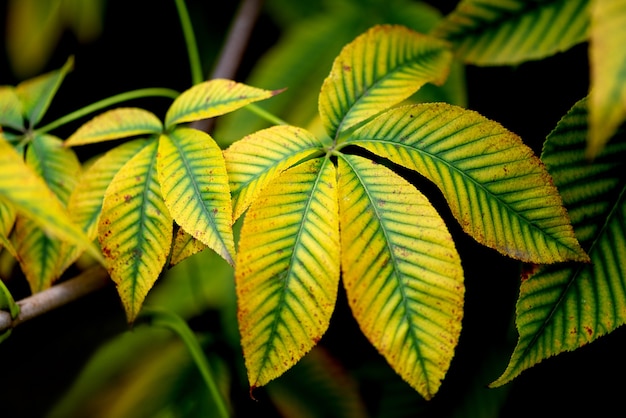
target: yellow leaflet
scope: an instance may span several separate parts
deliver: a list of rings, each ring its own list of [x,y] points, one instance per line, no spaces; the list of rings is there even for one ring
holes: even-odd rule
[[[253,133],[234,143],[224,151],[224,156],[228,173],[233,202],[233,219],[238,219],[241,215],[257,197],[266,185],[283,171],[295,163],[322,150],[323,144],[311,133],[303,129],[286,125],[279,125]]]
[[[171,245],[173,222],[162,197],[156,169],[157,141],[151,141],[148,145],[130,159],[117,173],[107,189],[98,226],[98,236],[105,259],[105,267],[116,284],[119,295],[125,308],[128,321],[132,322],[139,312],[145,298],[157,279],[165,263]]]
[[[167,129],[176,124],[194,121],[217,116],[233,111],[251,103],[269,98],[279,93],[283,90],[264,90],[226,79],[214,79],[196,85],[182,93],[172,104],[168,110],[165,119]]]
[[[232,265],[235,251],[232,227],[232,206],[227,173],[221,149],[208,134],[191,128],[180,127],[167,134],[160,137],[159,142],[157,163],[160,183],[165,202],[172,216],[185,231],[212,249]]]
[[[139,108],[118,108],[103,113],[95,117],[83,125],[65,141],[65,146],[74,146],[100,142],[140,135],[149,134],[159,134],[162,130],[162,123],[153,113]]]
[[[174,239],[170,261],[170,266],[174,266],[185,259],[207,248],[207,246],[186,232],[182,229],[179,228]]]
[[[0,250],[5,249],[15,258],[17,258],[17,256],[13,245],[9,239],[9,235],[13,228],[16,218],[16,212],[14,206],[0,196]]]
[[[251,206],[243,222],[235,273],[238,301],[238,318],[245,363],[251,388],[264,385],[290,368],[316,344],[327,329],[336,299],[339,276],[339,242],[335,168],[328,159],[315,159],[293,167],[277,177]]]
[[[364,334],[386,359],[394,370],[426,399],[432,398],[437,391],[449,367],[460,335],[464,295],[463,270],[451,236],[441,218],[425,197],[406,181],[390,170],[362,157],[344,155],[339,158],[339,200],[343,281],[351,308]]]

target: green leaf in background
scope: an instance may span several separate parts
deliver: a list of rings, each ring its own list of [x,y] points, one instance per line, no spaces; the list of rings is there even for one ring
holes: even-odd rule
[[[572,351],[613,331],[626,322],[626,203],[626,132],[623,127],[591,164],[585,156],[589,100],[583,99],[574,106],[547,138],[542,155],[544,161],[563,197],[564,203],[568,209],[578,238],[591,257],[591,264],[570,264],[539,267],[530,277],[523,277],[517,306],[516,325],[519,332],[519,341],[505,371],[491,386],[498,386],[506,383],[542,360],[566,351]]]
[[[61,268],[63,264],[62,241],[50,236],[33,220],[23,216],[18,216],[15,228],[17,258],[33,293],[49,288],[60,276],[64,272]],[[73,151],[64,147],[60,139],[47,135],[42,136],[36,135],[29,144],[26,155],[26,162],[46,183],[49,188],[56,196],[64,207],[79,178],[81,170],[80,162]]]
[[[163,128],[161,121],[151,112],[137,108],[117,108],[100,114],[84,124],[66,140],[65,145],[72,146],[88,144],[140,135],[155,134],[160,134]]]
[[[351,309],[364,334],[400,376],[426,399],[431,399],[437,391],[449,367],[460,334],[464,295],[463,270],[451,236],[443,221],[425,197],[410,184],[389,169],[359,156],[343,155],[339,159],[339,187],[342,277]]]
[[[140,310],[146,296],[160,275],[170,249],[172,238],[173,221],[163,200],[156,167],[158,141],[153,140],[127,162],[117,173],[107,189],[98,226],[98,236],[105,260],[105,266],[116,285],[129,322],[133,322]]]
[[[14,87],[10,86],[0,86],[0,126],[12,128],[20,131],[24,131],[24,117],[22,108],[22,104],[18,96]]]
[[[443,103],[406,106],[385,113],[356,132],[346,143],[360,146],[395,163],[417,171],[435,183],[442,191],[454,215],[464,230],[479,242],[515,259],[539,263],[551,263],[568,260],[588,261],[588,257],[577,241],[558,192],[542,162],[520,138],[497,123],[489,120],[475,112]]]
[[[53,98],[65,77],[73,69],[73,57],[70,57],[62,68],[34,78],[25,81],[17,85],[16,92],[22,104],[25,119],[29,122],[30,127],[36,126],[47,110]]]
[[[427,82],[441,85],[447,77],[452,56],[445,42],[420,34],[402,26],[380,25],[374,27],[358,37],[344,48],[334,62],[330,73],[323,83],[319,98],[319,112],[323,123],[329,136],[334,139],[342,132],[408,98]]]
[[[591,86],[589,104],[589,129],[587,157],[594,158],[626,118],[626,48],[622,48],[626,43],[626,3],[612,0],[593,0],[590,5],[591,12],[590,61]]]
[[[233,264],[235,249],[232,228],[233,221],[231,197],[225,164],[221,149],[208,134],[191,128],[179,127],[166,134],[160,136],[157,161],[159,180],[166,205],[175,221],[188,233],[215,251],[229,263]]]
[[[266,90],[253,87],[230,80],[222,79],[214,79],[196,85],[185,91],[174,101],[166,113],[165,124],[168,129],[174,125],[218,116],[233,111],[251,103],[269,98],[279,93],[283,90]]]
[[[224,152],[232,196],[234,219],[238,219],[241,215],[273,179],[290,166],[321,151],[323,145],[314,135],[303,129],[286,125],[280,125],[256,132],[234,143],[228,148]]]
[[[547,0],[543,1],[515,0],[462,0],[450,14],[430,33],[434,36],[448,40],[454,44],[457,56],[464,62],[479,65],[512,65],[526,61],[540,59],[568,49],[588,39],[589,21],[589,0]]]
[[[236,262],[235,280],[237,289],[239,326],[246,368],[251,389],[262,386],[282,374],[302,358],[319,340],[327,329],[335,305],[339,279],[339,232],[335,168],[328,158],[310,160],[287,170],[269,185],[266,193],[253,203],[244,219]]]

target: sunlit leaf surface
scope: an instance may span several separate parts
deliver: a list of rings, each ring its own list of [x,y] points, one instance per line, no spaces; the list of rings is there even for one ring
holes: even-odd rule
[[[162,130],[162,123],[153,113],[139,108],[117,108],[98,115],[83,125],[65,141],[66,146],[73,146],[112,140],[134,136],[148,134],[159,134]]]
[[[157,162],[160,183],[166,205],[175,221],[188,233],[215,251],[229,263],[233,264],[235,248],[232,227],[232,206],[227,173],[221,149],[208,134],[191,128],[180,127],[167,134],[160,137],[159,142]]]
[[[587,40],[589,27],[589,0],[551,0],[539,1],[517,0],[462,0],[457,6],[430,34],[448,40],[454,44],[458,56],[465,62],[480,65],[502,65],[517,64],[525,61],[540,59],[568,49],[577,44]]]
[[[241,231],[235,274],[238,302],[238,319],[245,362],[251,389],[261,386],[282,374],[292,366],[317,343],[327,329],[336,299],[339,277],[339,235],[335,169],[328,158],[311,160],[287,170],[269,185],[266,193],[253,203],[245,217]]]
[[[129,322],[133,321],[139,312],[145,298],[157,279],[164,265],[171,246],[173,221],[163,200],[157,174],[156,163],[158,141],[152,141],[130,159],[116,174],[106,192],[98,229],[98,236],[105,260],[105,266],[116,285]]]
[[[165,124],[168,128],[173,125],[218,116],[233,111],[253,102],[266,99],[278,94],[281,90],[266,90],[253,87],[230,80],[222,79],[214,79],[196,85],[182,93],[172,104],[165,117]]]
[[[234,219],[238,219],[268,183],[283,171],[295,163],[320,151],[323,145],[317,138],[307,131],[296,127],[285,125],[280,125],[256,132],[236,142],[224,151],[224,155],[229,178],[233,202]]]
[[[463,272],[453,241],[443,221],[426,198],[405,180],[386,168],[362,157],[343,155],[339,160],[339,191],[343,281],[353,313],[365,335],[387,360],[393,369],[425,398],[430,399],[437,391],[449,367],[460,334],[464,295]]]
[[[374,27],[346,46],[335,60],[330,73],[323,83],[319,98],[319,112],[328,135],[334,138],[337,134],[394,105],[409,97],[427,82],[442,84],[448,75],[452,55],[445,42],[420,34],[402,26],[380,25]]]
[[[562,119],[545,143],[542,158],[550,171],[568,209],[578,238],[591,257],[591,264],[568,264],[541,267],[522,282],[517,308],[516,323],[519,333],[519,340],[506,371],[493,385],[502,385],[542,360],[563,352],[574,350],[611,332],[626,322],[626,132],[623,127],[591,164],[585,157],[587,130],[587,100],[582,100]]]
[[[475,112],[441,103],[407,106],[387,112],[358,131],[347,142],[361,146],[400,165],[416,170],[432,181],[441,189],[454,215],[464,230],[479,242],[513,258],[538,263],[551,263],[568,260],[584,261],[589,259],[576,239],[560,197],[544,165],[522,141],[519,137]]]

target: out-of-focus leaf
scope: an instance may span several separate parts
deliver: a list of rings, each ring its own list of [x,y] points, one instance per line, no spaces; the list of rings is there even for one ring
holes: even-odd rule
[[[20,131],[24,131],[24,117],[22,107],[22,105],[14,87],[10,86],[0,86],[0,126],[12,128]]]
[[[169,253],[172,237],[173,221],[164,202],[158,180],[156,164],[158,141],[150,141],[144,148],[133,156],[116,174],[106,192],[98,226],[98,236],[105,260],[105,266],[116,285],[129,322],[133,322],[140,310],[146,296],[159,276]]]
[[[264,385],[282,374],[302,358],[319,340],[327,329],[336,300],[339,277],[339,234],[336,179],[335,169],[328,158],[309,160],[287,170],[269,185],[266,192],[252,204],[244,220],[237,256],[235,276],[237,292],[239,326],[246,368],[251,389]]]
[[[265,186],[283,171],[295,163],[320,151],[324,145],[315,136],[303,129],[286,125],[280,125],[256,132],[236,142],[224,151],[233,202],[234,220],[238,219],[241,215],[258,196]]]
[[[161,135],[159,142],[157,164],[160,184],[166,205],[175,221],[187,232],[216,252],[232,265],[235,251],[232,227],[233,222],[231,198],[225,164],[221,149],[209,135],[198,130],[184,127],[178,127],[167,134]]]
[[[518,136],[475,112],[442,103],[407,106],[387,112],[355,133],[346,143],[361,146],[398,164],[417,171],[435,183],[442,191],[454,215],[464,230],[482,244],[513,258],[536,263],[551,263],[568,260],[588,261],[588,256],[578,243],[557,189],[542,162]]]
[[[626,118],[626,48],[622,48],[626,43],[626,3],[612,0],[593,0],[589,6],[591,11],[590,61],[591,86],[589,104],[589,117],[590,115],[587,157],[594,158],[600,151],[619,126]]]
[[[327,351],[316,346],[298,363],[279,378],[266,386],[269,396],[284,418],[363,418],[368,417],[364,402],[358,390],[356,382]]]
[[[32,219],[19,216],[15,226],[16,249],[20,266],[26,277],[33,293],[47,289],[64,273],[61,269],[63,256],[61,249],[63,242],[46,234],[44,230]],[[54,136],[34,136],[27,150],[26,161],[33,171],[42,177],[50,189],[57,197],[63,206],[65,206],[81,172],[80,162],[72,150],[63,147],[62,141]]]
[[[19,306],[15,302],[11,294],[5,285],[3,280],[0,277],[0,310],[8,310],[13,320],[19,315],[20,310]],[[11,335],[12,329],[8,329],[0,334],[0,343],[5,340]]]
[[[62,68],[34,78],[25,81],[17,85],[16,92],[22,104],[22,108],[25,118],[31,127],[35,126],[41,119],[47,110],[53,98],[65,77],[73,68],[74,57],[70,57]]]
[[[462,0],[457,6],[430,34],[447,40],[454,43],[457,55],[465,62],[480,65],[510,65],[543,58],[565,50],[588,39],[589,19],[589,0]]]
[[[519,332],[519,340],[506,370],[492,385],[499,386],[513,379],[523,371],[545,359],[563,352],[577,349],[616,329],[626,323],[626,208],[626,131],[623,127],[591,164],[585,156],[589,100],[583,99],[572,108],[547,138],[542,155],[544,161],[563,197],[564,203],[568,209],[578,238],[591,257],[591,264],[569,264],[540,267],[522,282],[517,306],[516,325]]]
[[[163,127],[161,122],[152,112],[137,108],[116,108],[99,115],[84,124],[73,134],[66,140],[65,146],[73,146],[94,143],[140,135],[157,134],[161,133]]]
[[[251,103],[269,98],[281,92],[283,90],[266,90],[253,87],[230,80],[222,79],[214,79],[196,85],[185,91],[174,101],[166,113],[165,122],[166,127],[169,128],[176,124],[194,121],[217,116],[233,111]]]
[[[449,367],[460,334],[464,295],[463,270],[451,236],[443,221],[426,198],[409,183],[387,168],[362,157],[343,155],[339,158],[339,194],[342,277],[351,309],[364,334],[386,359],[394,370],[426,399],[432,398],[437,391]]]
[[[102,257],[100,253],[84,233],[69,217],[66,210],[59,200],[47,186],[43,179],[35,173],[25,163],[23,159],[4,138],[0,135],[0,181],[0,195],[10,202],[18,212],[35,221],[43,230],[59,239],[84,246],[97,260],[101,261]],[[16,182],[17,177],[20,181]]]
[[[333,139],[342,132],[408,98],[426,83],[442,84],[447,77],[452,57],[446,42],[420,34],[402,26],[380,25],[374,27],[358,37],[344,48],[334,62],[330,73],[323,83],[319,98],[319,112],[328,135]]]

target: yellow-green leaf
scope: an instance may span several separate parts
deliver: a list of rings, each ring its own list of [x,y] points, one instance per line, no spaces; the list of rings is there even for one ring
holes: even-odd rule
[[[118,172],[107,189],[98,226],[98,236],[105,259],[105,266],[116,285],[129,322],[133,322],[140,310],[146,296],[158,278],[164,265],[171,246],[173,221],[163,200],[157,174],[156,162],[158,141],[150,141],[148,145],[132,157]]]
[[[238,300],[238,318],[245,363],[251,388],[261,386],[285,372],[315,345],[327,329],[336,299],[339,276],[339,242],[337,190],[335,169],[328,158],[305,162],[287,170],[269,185],[266,192],[252,204],[243,222],[237,257],[235,276]]]
[[[47,289],[63,274],[62,251],[63,242],[47,234],[34,220],[19,215],[15,227],[16,250],[18,255],[18,260],[33,293]],[[81,167],[77,157],[72,150],[63,147],[63,143],[60,139],[50,136],[35,136],[28,147],[26,155],[26,161],[33,171],[42,177],[50,189],[64,206],[65,206],[80,174]]]
[[[591,264],[570,264],[542,266],[522,280],[516,311],[516,325],[519,332],[519,340],[505,371],[491,386],[499,386],[513,379],[523,371],[552,356],[577,349],[626,324],[626,129],[621,128],[591,164],[585,156],[588,124],[588,100],[583,99],[572,108],[547,138],[542,155],[544,161],[563,197],[564,204],[568,208],[578,238],[591,257]]]
[[[162,131],[162,123],[153,113],[139,108],[118,108],[103,113],[95,117],[83,125],[65,141],[65,146],[74,146],[100,142],[140,135],[153,134],[160,134]]]
[[[28,120],[31,127],[37,124],[41,119],[47,110],[60,85],[65,77],[73,68],[73,59],[71,56],[62,68],[34,78],[25,81],[19,84],[16,88],[16,92],[21,102],[25,118]]]
[[[598,154],[626,117],[626,47],[626,3],[612,0],[593,0],[590,5],[591,13],[590,65],[591,82],[589,115],[590,121],[587,156],[592,159]]]
[[[9,236],[13,228],[16,218],[16,212],[14,206],[8,201],[0,196],[0,250],[5,249],[15,258],[17,258],[16,252],[9,238]]]
[[[167,206],[175,221],[187,232],[212,249],[232,265],[235,251],[232,227],[232,205],[225,164],[221,149],[208,134],[191,128],[179,127],[166,135],[162,135],[159,140],[157,164],[161,189]]]
[[[170,261],[170,266],[174,266],[189,257],[207,248],[205,244],[195,238],[186,232],[181,228],[179,228],[174,239]]]
[[[0,86],[0,126],[9,127],[21,131],[24,129],[24,119],[22,105],[13,86]]]
[[[90,240],[94,240],[97,236],[98,222],[101,213],[105,192],[115,175],[127,161],[146,145],[146,140],[138,139],[121,145],[112,149],[95,161],[88,169],[84,171],[72,193],[67,204],[67,208],[69,215],[74,222],[83,229]],[[65,257],[63,269],[73,263],[80,255],[85,248],[69,244],[64,242],[63,250]]]
[[[441,218],[425,197],[410,184],[389,169],[359,156],[343,155],[339,159],[339,199],[343,281],[351,309],[364,334],[385,358],[396,372],[426,399],[432,398],[437,391],[449,367],[460,334],[464,295],[463,270],[451,236]]]
[[[380,25],[374,27],[345,46],[334,62],[330,73],[323,83],[319,98],[319,112],[327,132],[333,138],[338,134],[408,98],[427,82],[442,84],[448,75],[452,55],[446,42],[415,32],[403,26]]]
[[[577,241],[560,196],[549,174],[540,160],[518,136],[475,112],[443,103],[406,106],[387,112],[355,133],[347,142],[361,146],[396,163],[417,171],[432,181],[441,189],[454,215],[463,229],[480,243],[519,260],[538,263],[551,263],[568,260],[588,261],[588,257]]]
[[[33,172],[25,163],[23,159],[0,134],[0,136],[0,182],[0,195],[12,204],[17,211],[32,219],[48,233],[53,235],[62,240],[84,246],[98,260],[102,260],[101,254],[78,226],[73,223],[60,201],[48,187],[42,178]],[[14,181],[18,178],[19,182]]]
[[[264,187],[283,171],[295,163],[322,150],[323,145],[314,135],[303,129],[286,125],[279,125],[256,132],[234,143],[228,148],[224,152],[232,196],[234,219],[238,219],[241,215],[257,197]]]
[[[226,79],[214,79],[196,85],[185,91],[174,101],[168,110],[165,119],[165,124],[168,129],[173,125],[218,116],[233,111],[251,103],[269,98],[281,92],[283,90],[264,90]]]
[[[572,46],[587,40],[589,25],[589,0],[551,0],[539,1],[517,0],[462,0],[457,6],[430,34],[454,43],[458,56],[465,62],[480,65],[504,65],[517,64],[525,61],[540,59],[568,49]]]

